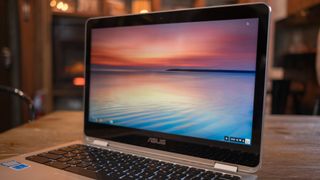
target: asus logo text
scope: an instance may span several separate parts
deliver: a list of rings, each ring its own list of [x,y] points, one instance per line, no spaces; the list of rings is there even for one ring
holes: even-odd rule
[[[148,137],[148,142],[153,144],[166,145],[166,140],[164,139],[162,139],[150,137],[149,139]]]

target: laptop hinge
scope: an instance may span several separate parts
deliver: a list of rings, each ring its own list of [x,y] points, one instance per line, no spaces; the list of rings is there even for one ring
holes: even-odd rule
[[[100,140],[93,140],[92,144],[99,146],[107,147],[108,146],[108,142]]]
[[[214,165],[215,170],[216,169],[232,172],[237,172],[238,171],[238,167],[224,164],[216,163]]]

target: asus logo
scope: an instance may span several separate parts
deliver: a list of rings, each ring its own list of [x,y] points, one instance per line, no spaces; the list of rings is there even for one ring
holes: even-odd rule
[[[149,139],[148,137],[148,142],[153,144],[166,145],[166,140],[164,139],[154,138],[150,137]]]

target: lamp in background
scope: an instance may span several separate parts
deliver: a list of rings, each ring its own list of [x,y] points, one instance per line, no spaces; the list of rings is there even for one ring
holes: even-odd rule
[[[76,86],[84,86],[85,84],[85,79],[82,77],[77,77],[73,78],[73,85]]]

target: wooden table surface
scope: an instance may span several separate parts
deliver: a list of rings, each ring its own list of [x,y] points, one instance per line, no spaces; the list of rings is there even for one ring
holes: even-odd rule
[[[298,116],[267,116],[265,120],[263,154],[263,162],[262,167],[257,174],[260,179],[320,179],[320,117]],[[60,111],[51,114],[32,122],[13,129],[0,134],[0,159],[2,159],[17,155],[68,142],[81,139],[83,137],[82,133],[83,129],[83,112],[78,112]]]

